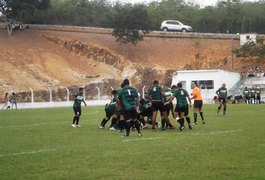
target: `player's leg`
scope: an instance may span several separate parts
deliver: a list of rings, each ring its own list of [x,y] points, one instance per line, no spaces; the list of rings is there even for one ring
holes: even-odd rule
[[[217,115],[219,115],[220,110],[222,107],[222,101],[223,100],[219,99],[219,105],[217,111]]]
[[[75,125],[78,117],[78,113],[77,108],[73,107],[74,115],[72,125],[72,127],[76,127],[76,125]]]
[[[184,115],[189,128],[190,129],[192,129],[190,118],[188,115],[189,113],[189,106],[186,106]]]
[[[202,123],[205,124],[204,114],[203,113],[202,109],[203,105],[203,101],[200,101],[199,110],[200,115],[202,120]]]
[[[111,116],[112,120],[111,121],[110,130],[116,130],[115,127],[115,126],[117,122],[118,121],[117,116],[116,114],[112,114]]]
[[[80,127],[79,123],[81,114],[81,107],[79,108],[77,108],[77,112],[78,116],[76,120],[76,126],[79,127]]]
[[[106,109],[105,110],[105,116],[102,120],[100,124],[99,128],[104,128],[106,124],[109,120],[111,117],[110,110]]]
[[[223,115],[226,115],[226,110],[227,106],[226,103],[227,105],[226,100],[224,100],[223,103],[224,106],[223,111]]]
[[[185,127],[184,124],[185,113],[184,110],[180,110],[180,119],[178,121],[180,125],[179,129],[180,129],[181,132]]]

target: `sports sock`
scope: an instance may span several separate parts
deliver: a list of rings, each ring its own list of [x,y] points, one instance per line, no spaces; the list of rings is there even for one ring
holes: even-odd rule
[[[197,122],[197,113],[194,113],[194,122]]]
[[[103,119],[101,123],[101,126],[105,127],[105,126],[109,119],[106,117],[104,118]]]
[[[140,123],[137,119],[133,121],[135,122],[134,123],[137,130],[138,134],[141,134],[140,129]]]
[[[190,117],[186,117],[186,121],[189,125],[190,123]]]
[[[131,124],[130,120],[127,120],[125,124],[126,131],[126,135],[129,135],[130,133]]]
[[[123,130],[125,126],[125,121],[123,120],[119,120],[118,122],[120,130]]]
[[[200,117],[201,115],[202,120],[204,120],[203,112],[200,112]]]
[[[113,127],[116,123],[117,119],[116,118],[112,118],[111,124],[110,127]]]
[[[76,120],[76,125],[79,125],[80,116],[78,116]]]
[[[76,114],[73,118],[73,123],[71,124],[75,124],[76,120],[77,122],[77,118]]]
[[[163,119],[161,121],[162,128],[166,127],[165,126],[166,121]]]

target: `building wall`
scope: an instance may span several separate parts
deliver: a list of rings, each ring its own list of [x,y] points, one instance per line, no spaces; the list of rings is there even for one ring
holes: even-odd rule
[[[228,90],[232,88],[240,79],[240,75],[241,74],[232,72],[220,70],[199,70],[195,71],[177,71],[177,75],[173,76],[172,82],[172,86],[174,83],[175,85],[179,82],[186,82],[182,84],[184,89],[185,88],[190,94],[192,91],[191,86],[191,82],[193,81],[206,80],[213,80],[214,82],[214,88],[212,89],[201,89],[202,94],[205,101],[207,101],[212,102],[209,100],[212,100],[216,94],[215,93],[218,88],[220,88],[223,83],[226,83],[226,86]]]

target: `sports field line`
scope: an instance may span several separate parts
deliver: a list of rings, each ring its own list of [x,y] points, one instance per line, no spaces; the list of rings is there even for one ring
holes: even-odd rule
[[[0,126],[0,128],[5,128],[20,127],[27,127],[34,126],[45,125],[49,124],[62,123],[66,123],[66,121],[62,122],[56,122],[42,123],[31,124],[19,125],[14,125]]]
[[[142,141],[151,140],[162,139],[166,137],[153,137],[155,138],[151,137],[149,138],[142,138],[132,139],[128,139],[121,141],[123,142],[127,142],[138,141]],[[124,138],[126,138],[125,136]]]
[[[242,130],[229,130],[225,131],[215,131],[207,133],[195,133],[197,132],[193,133],[185,133],[188,135],[215,135],[224,134],[228,134],[233,133],[242,132]]]
[[[26,152],[21,152],[9,154],[5,154],[1,155],[0,153],[0,158],[3,157],[12,156],[16,156],[30,154],[42,153],[43,152],[55,151],[57,149],[41,149],[43,150],[38,150]]]

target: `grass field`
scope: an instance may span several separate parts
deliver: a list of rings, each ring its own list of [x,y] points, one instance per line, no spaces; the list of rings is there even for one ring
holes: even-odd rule
[[[73,113],[71,108],[16,110],[0,111],[0,179],[72,179],[223,179],[265,179],[265,105],[235,105],[229,104],[227,116],[215,116],[217,105],[204,105],[206,124],[193,125],[193,130],[186,129],[182,132],[172,130],[152,132],[150,128],[142,131],[143,137],[138,137],[136,132],[132,132],[131,137],[127,138],[121,137],[122,133],[97,128],[104,115],[103,107],[82,107],[81,128],[72,128],[71,125]]]

